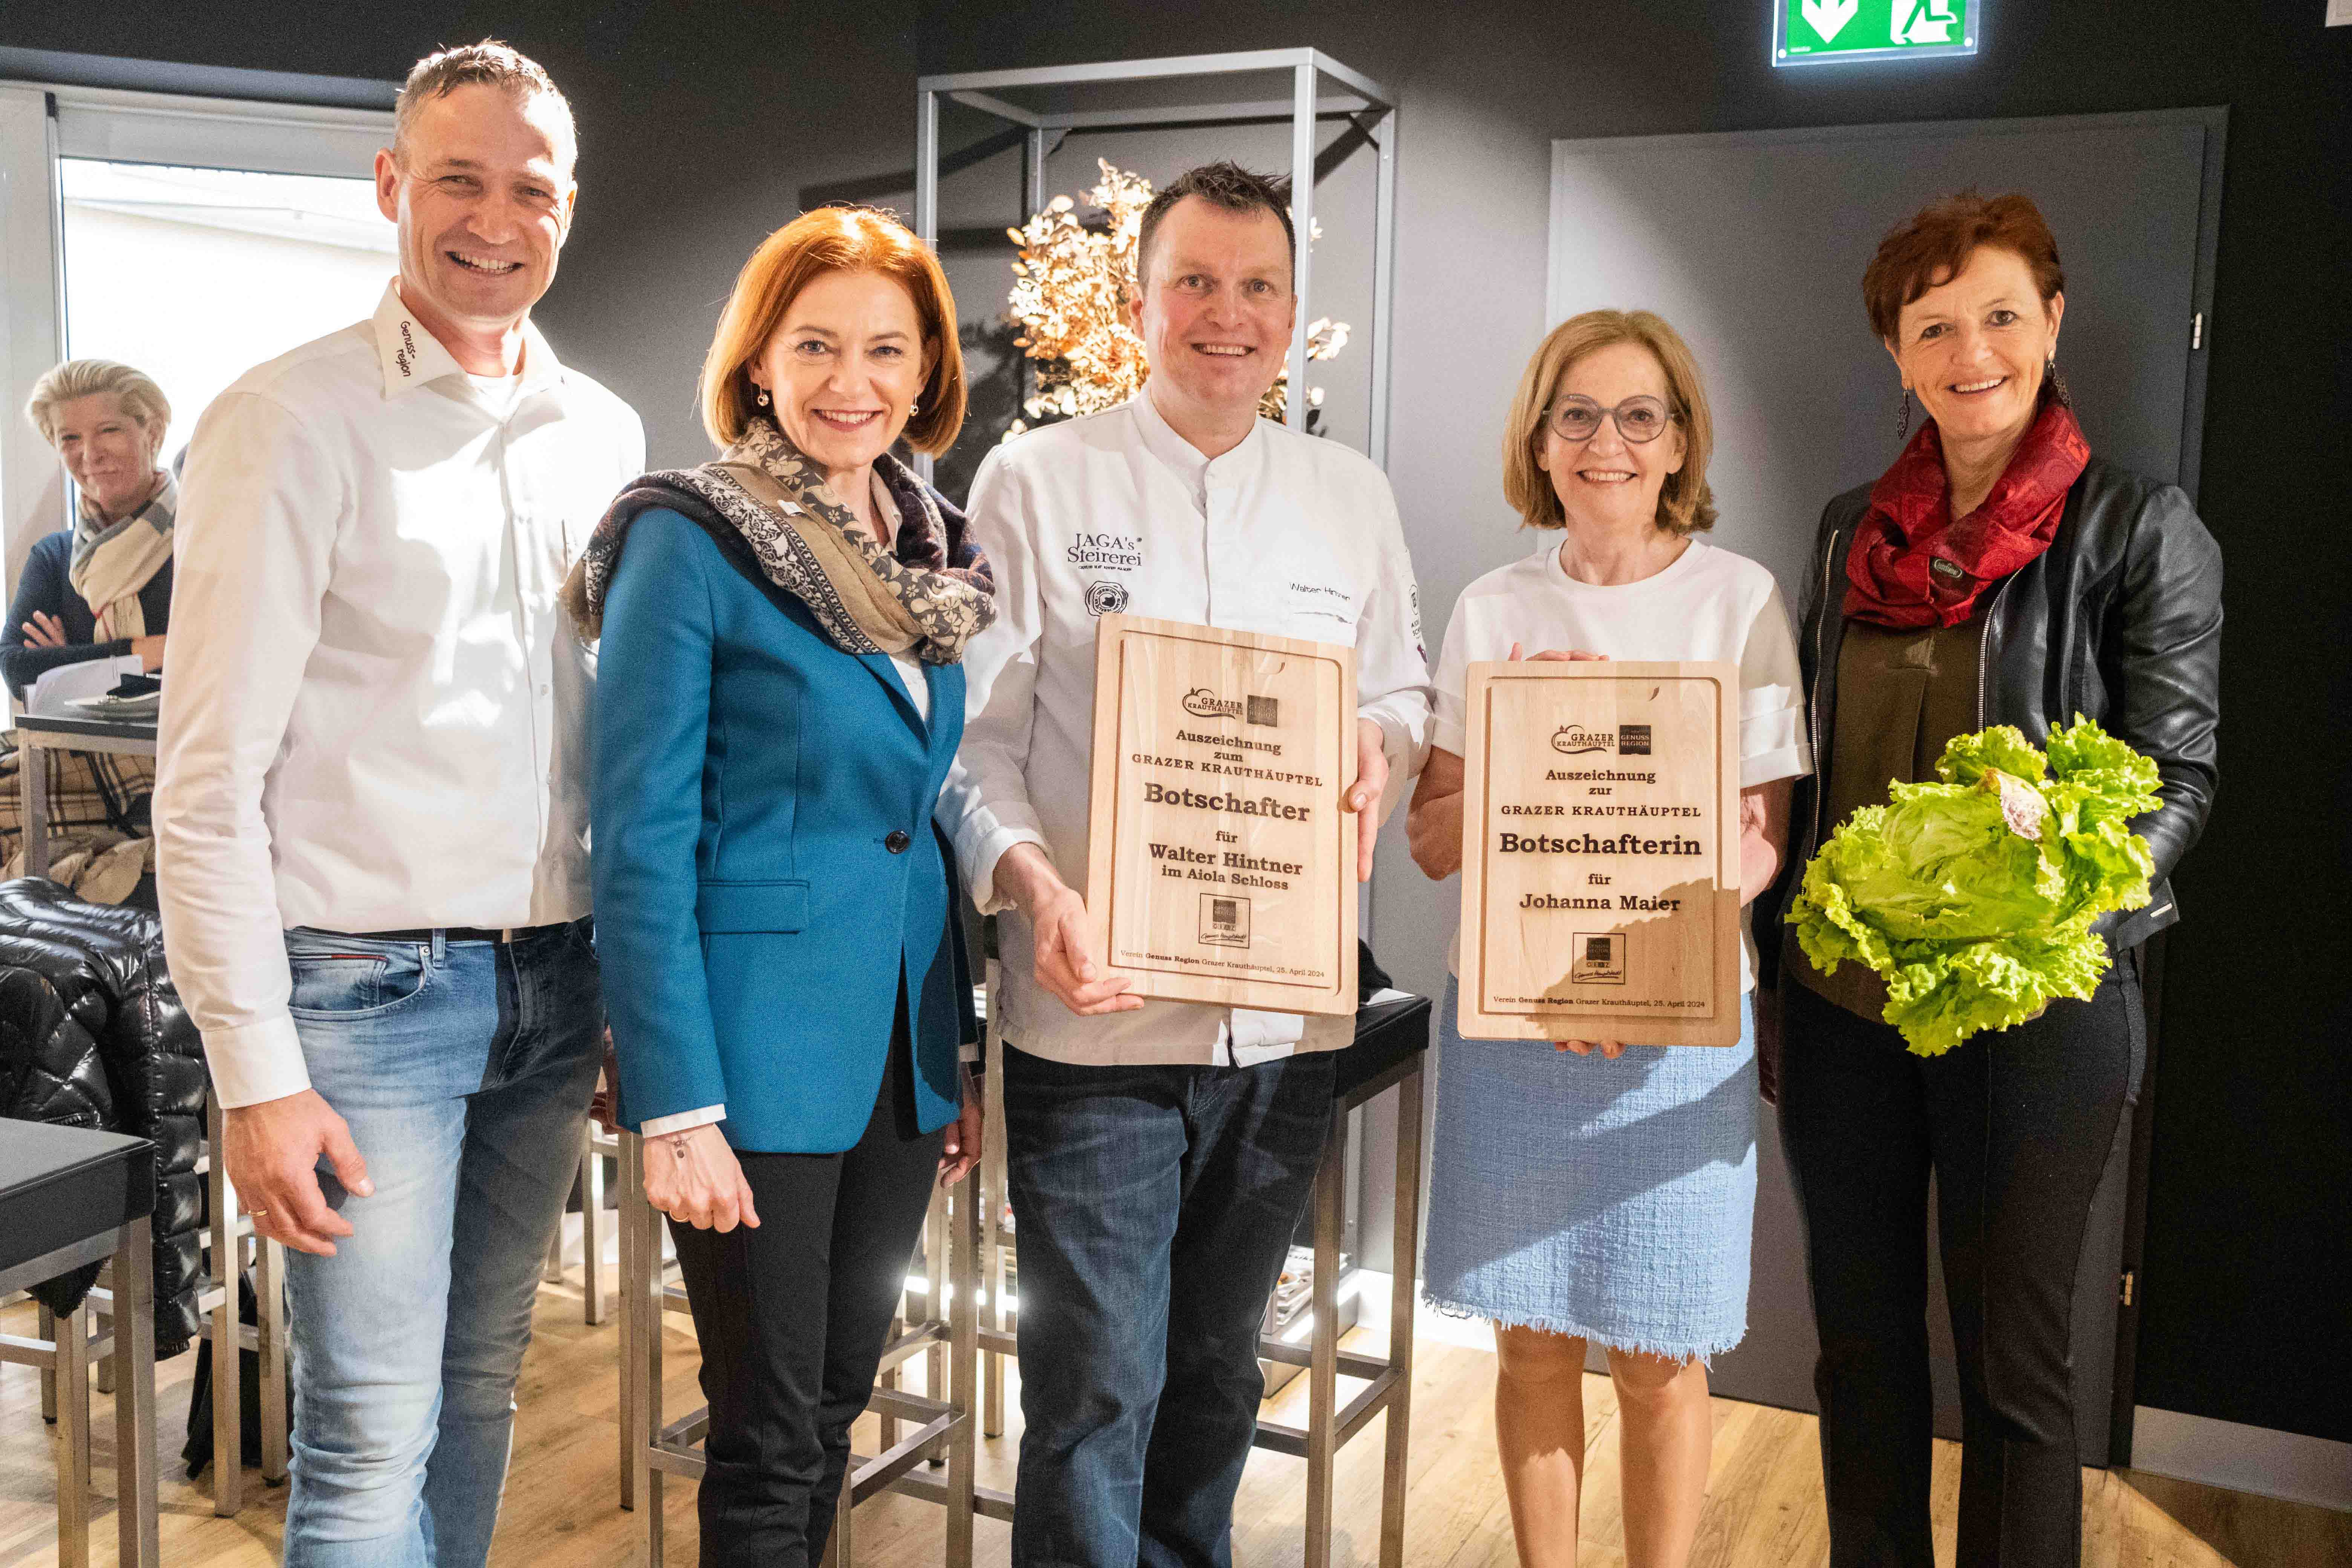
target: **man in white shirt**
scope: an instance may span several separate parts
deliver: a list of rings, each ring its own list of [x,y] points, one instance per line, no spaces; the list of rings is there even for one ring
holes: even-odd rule
[[[971,528],[998,569],[1000,617],[967,651],[968,728],[939,810],[983,911],[1000,911],[1008,1151],[1022,1250],[1023,1439],[1013,1562],[1173,1568],[1229,1563],[1232,1501],[1249,1450],[1261,1394],[1256,1331],[1306,1203],[1331,1117],[1331,1050],[1352,1039],[1352,1021],[1142,1000],[1097,971],[1084,906],[1097,617],[1119,612],[1355,646],[1358,657],[1360,774],[1346,804],[1364,817],[1358,873],[1368,876],[1381,799],[1408,787],[1430,707],[1412,570],[1386,478],[1358,453],[1257,418],[1256,405],[1280,373],[1296,316],[1291,226],[1284,187],[1226,163],[1193,170],[1161,191],[1142,220],[1133,315],[1152,370],[1144,393],[1111,411],[1034,432],[991,455],[973,484]]]
[[[261,1234],[287,1244],[298,1384],[285,1561],[289,1564],[478,1565],[486,1561],[509,1449],[513,1386],[529,1335],[534,1284],[579,1162],[583,1116],[601,1054],[603,1012],[588,926],[583,726],[593,665],[558,609],[558,586],[612,494],[644,465],[643,427],[626,405],[557,359],[528,315],[551,279],[572,212],[575,139],[569,106],[537,64],[488,42],[427,58],[410,74],[375,174],[381,209],[398,225],[399,272],[372,317],[250,371],[212,404],[194,433],[179,522],[173,669],[163,705],[156,816],[162,903],[170,965],[202,1033],[226,1121],[226,1168]]]

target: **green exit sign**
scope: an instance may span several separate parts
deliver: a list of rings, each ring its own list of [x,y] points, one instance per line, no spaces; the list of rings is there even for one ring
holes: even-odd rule
[[[1773,66],[1975,55],[1979,41],[1981,0],[1774,0]]]

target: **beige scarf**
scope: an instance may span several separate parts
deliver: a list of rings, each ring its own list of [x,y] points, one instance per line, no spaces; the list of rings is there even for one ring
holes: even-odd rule
[[[82,498],[76,523],[68,577],[72,588],[92,610],[96,624],[93,641],[102,643],[148,635],[141,593],[172,556],[177,500],[176,482],[167,469],[152,496],[129,517],[109,524],[86,493]]]
[[[914,652],[927,663],[957,663],[970,638],[994,620],[993,581],[985,555],[968,539],[961,514],[887,453],[877,458],[873,471],[901,515],[896,539],[887,550],[870,538],[826,485],[822,471],[793,447],[772,423],[761,417],[716,461],[693,469],[648,473],[624,489],[597,528],[564,585],[562,598],[583,638],[600,637],[605,595],[635,516],[656,505],[677,510],[700,523],[731,552],[746,552],[761,576],[803,605],[835,645],[853,654]]]

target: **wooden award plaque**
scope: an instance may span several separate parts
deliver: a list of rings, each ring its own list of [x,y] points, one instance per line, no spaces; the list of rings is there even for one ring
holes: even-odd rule
[[[1468,674],[1458,1029],[1465,1037],[1615,1040],[1630,1044],[1730,1046],[1741,1038],[1738,666],[1728,662],[1512,661],[1471,664]]]
[[[1357,817],[1340,805],[1356,771],[1354,650],[1350,647],[1110,614],[1099,619],[1087,901],[1107,971],[1132,978],[1137,995],[1293,1013],[1353,1015],[1357,1009]]]

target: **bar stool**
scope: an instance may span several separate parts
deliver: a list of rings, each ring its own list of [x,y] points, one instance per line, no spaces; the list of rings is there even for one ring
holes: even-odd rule
[[[883,1451],[868,1458],[853,1456],[825,1558],[829,1568],[846,1568],[854,1560],[854,1508],[882,1490],[898,1490],[947,1507],[946,1568],[970,1568],[972,1559],[973,1476],[978,1184],[970,1177],[948,1193],[934,1193],[926,1231],[922,1317],[900,1323],[884,1350],[872,1408],[887,1425]],[[671,1283],[662,1247],[662,1221],[644,1198],[642,1140],[625,1131],[618,1135],[620,1160],[622,1507],[643,1512],[648,1568],[664,1563],[663,1477],[700,1478],[707,1465],[698,1446],[709,1429],[707,1406],[666,1422],[663,1405],[663,1313],[688,1311],[684,1287]],[[897,1368],[919,1352],[945,1362],[945,1400],[936,1370],[926,1398],[891,1386]],[[922,1463],[944,1458],[944,1478],[923,1473]],[[900,1420],[915,1424],[912,1432],[897,1436]]]
[[[1260,1357],[1307,1369],[1309,1411],[1304,1428],[1261,1419],[1253,1446],[1307,1460],[1306,1568],[1330,1568],[1332,1542],[1333,1470],[1338,1451],[1385,1410],[1381,1568],[1402,1568],[1420,1212],[1423,1185],[1421,1132],[1431,1005],[1426,998],[1391,992],[1359,1011],[1356,1041],[1338,1054],[1333,1125],[1309,1199],[1314,1244],[1312,1327],[1305,1347],[1261,1335]],[[1385,1359],[1339,1350],[1339,1265],[1343,1236],[1351,1113],[1392,1089],[1397,1094],[1389,1350]],[[1017,1311],[1004,1306],[1009,1235],[1000,1226],[1006,1192],[1002,1035],[992,1020],[987,1032],[986,1128],[982,1166],[987,1211],[979,1229],[988,1300],[976,1342],[987,1363],[982,1431],[991,1437],[1003,1435],[1003,1356],[1016,1354]],[[1013,1495],[980,1488],[974,1506],[984,1517],[1011,1521]],[[1338,1401],[1338,1378],[1342,1374],[1369,1383],[1342,1409]]]
[[[153,1146],[143,1139],[32,1122],[10,1121],[0,1149],[0,1296],[110,1257],[121,1314],[121,1331],[95,1347],[88,1303],[52,1320],[54,1337],[0,1336],[0,1361],[33,1365],[54,1377],[60,1431],[58,1459],[58,1561],[62,1568],[85,1568],[89,1560],[90,1479],[91,1354],[110,1353],[115,1362],[118,1562],[127,1568],[153,1568],[159,1561],[155,1438],[152,1214],[155,1189]]]
[[[620,1150],[616,1136],[591,1120],[585,1128],[575,1192],[581,1197],[583,1306],[584,1323],[598,1327],[604,1321],[604,1247],[606,1184],[604,1161],[608,1157],[618,1160]],[[562,1283],[566,1277],[565,1228],[560,1217],[541,1277],[547,1283]]]
[[[256,1352],[259,1363],[263,1479],[271,1487],[283,1483],[288,1473],[287,1355],[283,1244],[256,1237],[250,1215],[240,1213],[235,1190],[216,1152],[224,1147],[224,1114],[216,1098],[207,1095],[205,1147],[196,1160],[207,1190],[209,1279],[195,1298],[213,1357],[213,1494],[216,1516],[233,1517],[241,1510],[243,1490],[242,1410],[245,1349]],[[100,1331],[89,1353],[102,1357],[111,1342],[106,1332],[114,1316],[111,1262],[85,1300],[84,1310]],[[258,1308],[257,1324],[243,1324],[238,1310],[237,1278],[247,1263],[248,1242]],[[56,1374],[44,1370],[41,1387],[45,1419],[57,1420]],[[100,1360],[96,1383],[101,1394],[114,1392],[110,1360]],[[49,1337],[55,1321],[45,1307],[39,1314],[39,1333]]]
[[[1423,1192],[1422,1125],[1431,1004],[1426,998],[1394,993],[1359,1012],[1356,1042],[1338,1054],[1334,1125],[1319,1164],[1310,1202],[1314,1243],[1311,1333],[1305,1348],[1261,1336],[1260,1356],[1308,1369],[1310,1410],[1304,1428],[1260,1419],[1254,1446],[1307,1460],[1305,1568],[1330,1568],[1332,1542],[1333,1469],[1338,1451],[1380,1413],[1386,1411],[1380,1561],[1382,1568],[1400,1568],[1402,1563],[1420,1209]],[[1385,1359],[1339,1351],[1339,1265],[1344,1222],[1350,1113],[1392,1089],[1397,1093],[1389,1351]],[[1341,1373],[1369,1382],[1343,1408],[1338,1405],[1337,1379]]]

